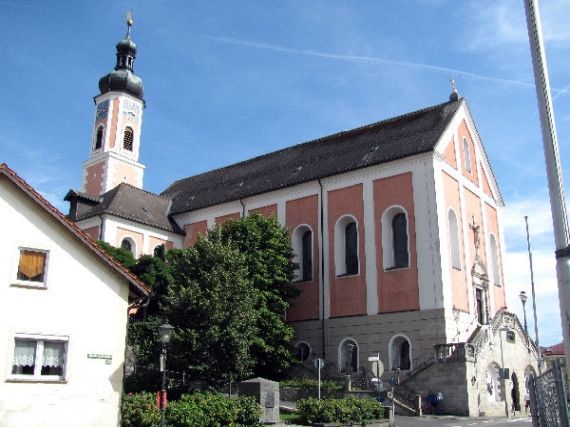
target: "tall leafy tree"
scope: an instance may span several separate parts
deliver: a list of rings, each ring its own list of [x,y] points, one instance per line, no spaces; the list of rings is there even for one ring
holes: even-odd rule
[[[271,378],[279,377],[290,365],[293,357],[291,350],[294,337],[294,328],[285,321],[285,311],[290,305],[292,298],[298,294],[298,290],[290,285],[294,276],[294,266],[291,261],[293,254],[288,231],[272,216],[267,217],[255,214],[241,219],[224,223],[221,228],[222,239],[236,247],[245,257],[249,279],[258,293],[256,302],[258,334],[254,338],[251,351],[256,363],[254,369],[256,375]]]
[[[291,345],[294,335],[294,329],[285,322],[284,314],[297,290],[290,285],[293,277],[292,251],[287,230],[274,218],[253,215],[236,221],[230,221],[211,230],[191,248],[142,257],[137,261],[126,251],[101,243],[102,247],[126,265],[154,291],[149,304],[138,313],[137,320],[129,324],[129,342],[135,355],[139,369],[129,390],[156,390],[158,354],[160,350],[157,340],[158,325],[167,319],[176,328],[170,345],[169,368],[186,372],[190,379],[206,380],[211,385],[226,383],[231,380],[241,380],[253,374],[275,379],[289,367],[292,359]]]
[[[169,303],[165,311],[169,321],[176,328],[170,346],[171,364],[179,370],[189,371],[192,378],[205,380],[210,384],[222,384],[232,380],[245,378],[250,375],[254,362],[250,349],[251,344],[259,333],[257,327],[258,313],[256,309],[257,294],[250,282],[244,254],[222,240],[220,229],[209,231],[207,238],[200,238],[194,246],[179,253],[172,261],[173,282],[169,289]]]

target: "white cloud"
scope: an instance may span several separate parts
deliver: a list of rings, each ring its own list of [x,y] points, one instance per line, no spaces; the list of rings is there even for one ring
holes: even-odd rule
[[[528,35],[524,5],[522,1],[496,2],[498,1],[478,1],[473,4],[470,15],[472,19],[473,37],[470,41],[469,46],[474,49],[486,49],[500,46],[518,44],[528,44]],[[545,41],[555,43],[565,43],[570,41],[570,28],[567,24],[570,19],[570,5],[567,0],[550,0],[540,4],[541,22]]]
[[[394,59],[363,55],[356,55],[328,52],[321,51],[310,49],[298,49],[266,43],[232,38],[209,36],[210,39],[220,43],[233,44],[251,48],[269,50],[289,54],[301,55],[334,60],[368,63],[372,63],[417,69],[444,74],[446,77],[453,76],[461,76],[472,79],[487,81],[495,83],[519,86],[533,89],[535,84],[514,79],[510,79],[488,75],[479,74],[463,70],[437,65]],[[561,89],[552,88],[557,93]]]
[[[554,243],[548,194],[544,191],[527,195],[508,204],[503,213],[503,223],[506,242],[506,252],[504,262],[504,270],[506,282],[507,302],[509,309],[515,312],[523,320],[522,304],[519,298],[519,293],[524,290],[529,297],[526,308],[530,336],[534,337],[534,323],[533,318],[530,268],[526,242],[526,234],[524,216],[528,214],[533,263],[534,279],[536,295],[536,304],[540,338],[541,345],[551,345],[560,341],[562,336],[556,272],[556,262],[554,254]]]

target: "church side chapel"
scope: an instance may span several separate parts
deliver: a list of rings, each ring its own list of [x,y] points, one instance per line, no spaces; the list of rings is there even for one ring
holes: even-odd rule
[[[145,105],[142,80],[133,72],[138,47],[131,38],[130,26],[126,36],[116,46],[116,68],[100,79],[89,159],[83,164],[84,176],[81,191],[70,190],[65,199],[70,202],[70,216],[89,236],[129,250],[135,255],[151,254],[163,243],[167,248],[189,247],[213,225],[251,214],[273,215],[290,230],[297,269],[295,285],[301,292],[285,315],[296,329],[298,354],[309,363],[316,357],[325,358],[328,371],[338,376],[371,369],[366,359],[371,352],[378,352],[386,370],[382,379],[387,381],[396,371],[400,377],[398,403],[409,412],[419,411],[416,396],[442,391],[444,412],[467,415],[503,415],[505,398],[511,404],[514,386],[524,396],[525,376],[536,369],[536,349],[514,314],[508,311],[503,266],[505,247],[501,220],[503,200],[467,102],[452,83],[451,96],[443,103],[301,144],[174,182],[158,195],[143,190],[144,165],[140,164],[142,115]]]

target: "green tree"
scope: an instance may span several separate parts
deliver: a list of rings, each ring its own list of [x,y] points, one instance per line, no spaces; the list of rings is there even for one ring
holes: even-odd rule
[[[119,247],[115,247],[101,240],[97,240],[96,243],[104,250],[108,253],[115,259],[126,267],[130,268],[135,265],[137,261],[131,252],[125,249]]]
[[[285,321],[285,310],[290,307],[291,300],[298,294],[298,290],[291,285],[295,267],[291,261],[293,254],[288,231],[278,221],[274,216],[267,217],[255,214],[241,219],[224,223],[221,228],[223,240],[236,247],[245,257],[248,270],[248,276],[258,293],[256,304],[258,333],[252,343],[251,353],[256,363],[254,369],[255,375],[271,378],[277,378],[290,366],[294,356],[291,351],[294,335],[294,328]]]
[[[184,250],[171,258],[173,281],[169,289],[169,303],[165,311],[169,321],[176,328],[171,339],[169,365],[180,371],[190,371],[191,378],[207,381],[209,385],[221,385],[233,380],[250,376],[254,361],[249,347],[258,334],[257,323],[258,313],[255,309],[257,294],[250,282],[244,254],[240,253],[237,248],[223,242],[220,229],[213,229],[206,238],[200,238],[194,246]]]

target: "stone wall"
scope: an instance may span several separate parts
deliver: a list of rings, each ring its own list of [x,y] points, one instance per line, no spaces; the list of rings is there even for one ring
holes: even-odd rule
[[[394,313],[387,313],[370,316],[355,316],[329,319],[325,320],[325,361],[336,366],[338,362],[339,346],[343,339],[351,337],[358,345],[359,365],[370,369],[367,357],[370,352],[378,352],[386,370],[390,369],[389,350],[390,341],[395,335],[402,334],[410,340],[412,368],[432,358],[434,344],[446,342],[444,310],[436,310],[413,311]],[[296,332],[296,340],[308,343],[314,356],[323,357],[322,344],[322,320],[292,322]]]

